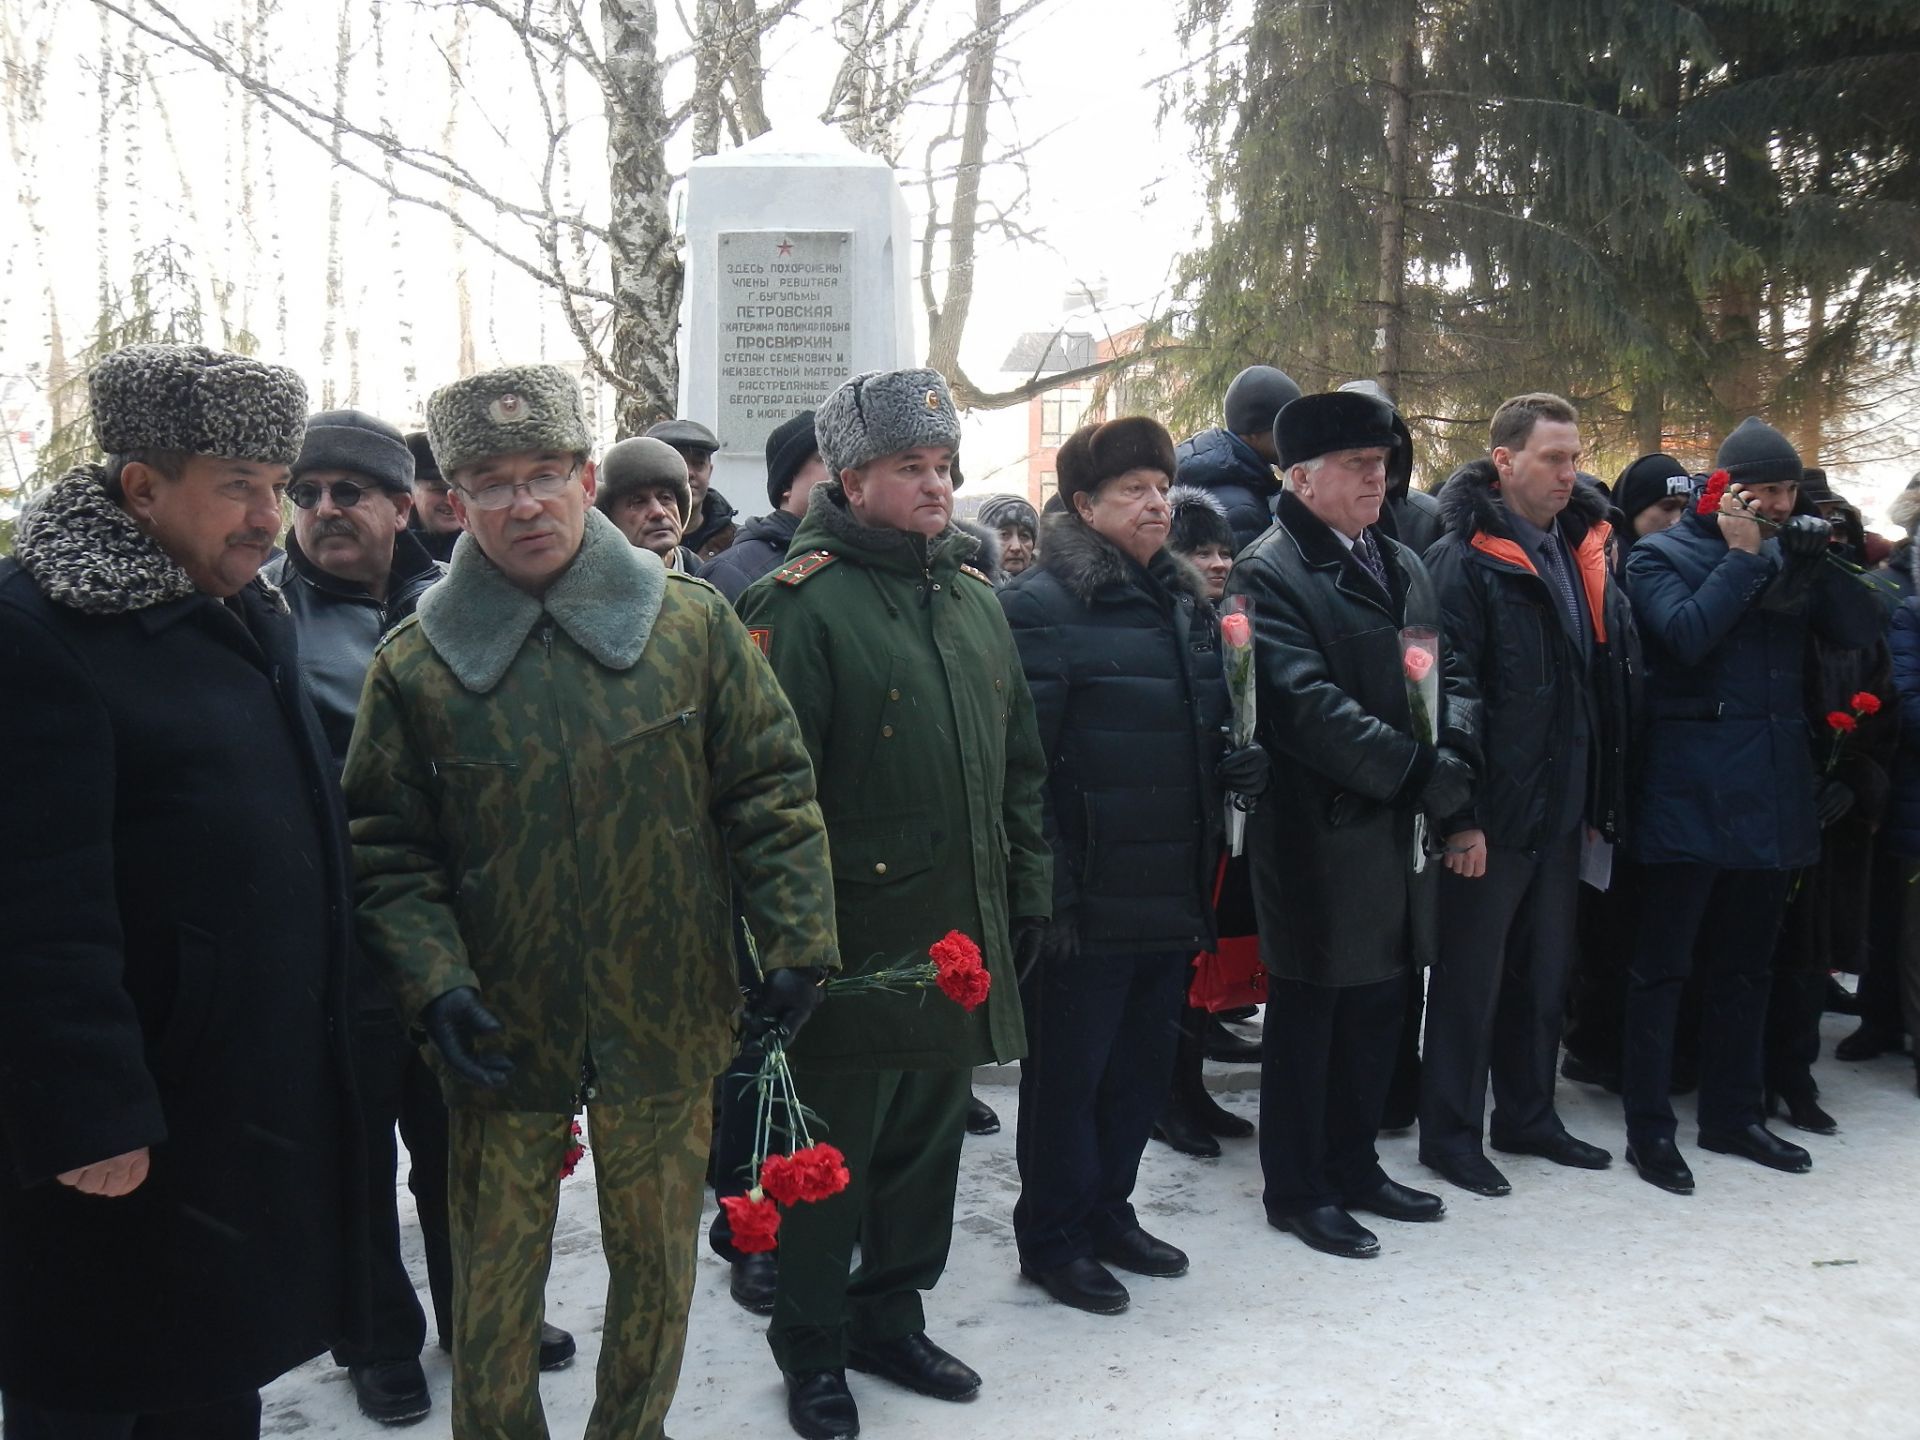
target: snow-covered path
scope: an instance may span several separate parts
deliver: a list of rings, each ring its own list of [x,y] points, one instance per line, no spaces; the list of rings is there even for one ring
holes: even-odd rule
[[[1561,1083],[1562,1113],[1574,1133],[1615,1150],[1615,1168],[1593,1175],[1519,1157],[1494,1157],[1515,1184],[1512,1197],[1486,1200],[1451,1189],[1417,1163],[1412,1134],[1387,1139],[1382,1154],[1394,1177],[1445,1193],[1449,1216],[1436,1227],[1376,1222],[1384,1253],[1371,1263],[1324,1258],[1263,1224],[1254,1141],[1230,1142],[1221,1160],[1196,1163],[1150,1144],[1136,1197],[1146,1228],[1190,1251],[1191,1273],[1173,1281],[1126,1278],[1135,1300],[1124,1316],[1095,1318],[1055,1305],[1017,1275],[1012,1244],[1014,1090],[982,1083],[1006,1124],[999,1136],[968,1140],[951,1266],[929,1301],[930,1334],[985,1374],[986,1388],[973,1404],[949,1406],[852,1374],[865,1436],[1095,1440],[1193,1436],[1219,1440],[1456,1440],[1471,1437],[1793,1440],[1816,1434],[1920,1437],[1920,1112],[1909,1058],[1820,1065],[1825,1102],[1844,1127],[1835,1138],[1792,1135],[1816,1156],[1812,1175],[1790,1177],[1694,1149],[1690,1101],[1681,1101],[1681,1141],[1700,1186],[1688,1199],[1657,1192],[1624,1167],[1618,1101],[1596,1090]],[[686,1363],[669,1427],[676,1440],[788,1436],[782,1387],[756,1319],[728,1300],[726,1266],[702,1246]],[[580,1360],[542,1383],[554,1440],[580,1436],[590,1402],[603,1290],[590,1166],[566,1184],[549,1297],[550,1318],[577,1333]],[[266,1433],[320,1439],[384,1434],[357,1414],[344,1373],[322,1359],[268,1389]],[[429,1350],[434,1415],[405,1433],[420,1440],[447,1436],[448,1359]],[[1255,1093],[1239,1088],[1224,1100],[1251,1118]],[[1828,1046],[1854,1022],[1828,1017]],[[1219,1074],[1229,1085],[1253,1080],[1248,1068]]]

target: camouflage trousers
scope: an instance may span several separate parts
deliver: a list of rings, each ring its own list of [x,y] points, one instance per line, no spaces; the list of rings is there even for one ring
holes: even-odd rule
[[[789,1374],[845,1367],[849,1340],[877,1344],[926,1329],[921,1293],[937,1284],[948,1258],[971,1070],[853,1072],[813,1069],[796,1057],[790,1064],[800,1099],[824,1121],[815,1134],[843,1150],[852,1179],[845,1190],[826,1202],[796,1205],[782,1217],[776,1302],[767,1337],[778,1366]],[[862,1256],[857,1271],[851,1265],[856,1239]]]
[[[585,1440],[658,1440],[678,1382],[695,1271],[698,1227],[711,1129],[710,1087],[705,1084],[622,1105],[590,1104],[586,1120],[609,1283],[595,1397]],[[455,1317],[452,1431],[455,1440],[548,1440],[538,1387],[538,1340],[571,1116],[541,1112],[500,1112],[456,1105],[450,1113],[449,1198]]]

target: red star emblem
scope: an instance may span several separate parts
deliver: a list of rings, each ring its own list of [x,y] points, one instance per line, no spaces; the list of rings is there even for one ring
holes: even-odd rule
[[[790,241],[783,239],[777,248],[779,256],[784,257],[789,256],[793,248]]]

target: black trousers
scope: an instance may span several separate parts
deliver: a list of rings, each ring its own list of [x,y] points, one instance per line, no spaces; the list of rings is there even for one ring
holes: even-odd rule
[[[1022,1265],[1041,1272],[1093,1254],[1096,1245],[1139,1224],[1129,1200],[1153,1123],[1169,1092],[1192,956],[1185,952],[1129,955],[1090,954],[1034,967],[1021,985],[1029,1052],[1021,1062],[1016,1153],[1022,1188],[1012,1216]]]
[[[1481,1153],[1489,1072],[1495,1106],[1490,1128],[1497,1143],[1547,1141],[1565,1132],[1554,1105],[1558,1051],[1574,957],[1582,826],[1577,826],[1534,856],[1511,850],[1490,850],[1484,875],[1469,880],[1444,870],[1439,879],[1439,953],[1429,980],[1420,1110],[1420,1153],[1423,1159]]]
[[[746,1194],[752,1158],[758,1102],[757,1078],[764,1057],[757,1051],[736,1057],[733,1063],[715,1082],[715,1122],[710,1167],[711,1188],[716,1198]],[[708,1231],[711,1250],[731,1262],[741,1257],[732,1245],[732,1233],[724,1207],[718,1208]]]
[[[1622,1099],[1630,1143],[1674,1138],[1677,1126],[1669,1095],[1674,1043],[1682,986],[1698,960],[1702,1004],[1698,1122],[1702,1132],[1728,1132],[1763,1120],[1762,1054],[1771,964],[1792,872],[1777,870],[1725,870],[1702,864],[1656,864],[1641,867],[1641,892],[1627,1002]]]
[[[1613,1077],[1616,1085],[1623,1064],[1626,1000],[1639,908],[1640,868],[1616,851],[1611,885],[1605,892],[1581,886],[1577,902],[1577,957],[1569,984],[1568,1017],[1563,1037],[1565,1050],[1590,1067]],[[1700,1006],[1698,978],[1691,975],[1683,987],[1674,1048],[1674,1069],[1689,1077],[1697,1071]]]
[[[5,1440],[259,1440],[262,1410],[259,1392],[253,1391],[188,1409],[156,1413],[88,1413],[44,1408],[8,1395],[0,1398]],[[75,1344],[85,1344],[85,1337],[75,1337]]]
[[[1421,1091],[1422,1061],[1421,1041],[1426,1003],[1427,976],[1420,968],[1409,968],[1405,1011],[1383,1112],[1383,1126],[1392,1129],[1403,1129],[1417,1118]]]
[[[1270,1216],[1284,1216],[1362,1198],[1386,1180],[1374,1146],[1400,1034],[1408,989],[1404,974],[1380,982],[1350,987],[1326,987],[1271,977],[1263,1034],[1259,1134],[1265,1208]]]
[[[395,1188],[398,1160],[396,1125],[411,1157],[408,1184],[414,1198],[424,1246],[431,1299],[439,1337],[451,1340],[453,1333],[452,1287],[447,1194],[448,1118],[438,1081],[398,1013],[390,1009],[358,1015],[353,1056],[368,1177],[367,1217],[370,1272],[370,1318],[366,1346],[344,1346],[332,1352],[336,1365],[357,1366],[417,1358],[426,1340],[426,1319],[402,1254]]]

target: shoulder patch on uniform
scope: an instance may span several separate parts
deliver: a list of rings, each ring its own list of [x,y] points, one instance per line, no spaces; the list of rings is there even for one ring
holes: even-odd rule
[[[717,595],[721,592],[710,582],[701,577],[690,575],[683,572],[669,570],[666,575],[669,580],[692,584],[707,589]]]
[[[791,586],[797,586],[839,560],[839,555],[827,550],[814,550],[799,558],[790,561],[774,572],[776,578],[780,583]]]
[[[969,564],[961,564],[960,572],[992,588],[993,583],[989,576],[979,569]]]
[[[750,639],[757,649],[767,658],[771,659],[771,626],[749,626],[747,628]]]
[[[377,656],[402,635],[419,624],[418,613],[407,617],[394,626],[377,642],[374,653]]]

